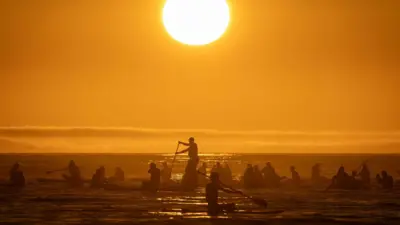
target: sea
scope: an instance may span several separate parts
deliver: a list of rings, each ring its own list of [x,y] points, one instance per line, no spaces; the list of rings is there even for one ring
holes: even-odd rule
[[[163,162],[172,163],[174,154],[121,154],[117,153],[91,154],[37,154],[0,154],[0,179],[6,182],[9,170],[14,162],[19,162],[27,180],[27,186],[21,189],[11,188],[5,185],[0,186],[0,224],[194,224],[323,224],[400,224],[400,190],[385,191],[378,189],[355,191],[343,191],[335,190],[325,191],[325,187],[293,189],[289,188],[271,189],[243,190],[247,195],[268,200],[268,213],[245,213],[263,210],[243,196],[221,193],[220,202],[235,203],[243,213],[225,214],[215,217],[209,217],[206,213],[204,189],[200,188],[194,192],[161,192],[152,194],[135,191],[94,189],[86,187],[76,189],[70,188],[61,182],[38,182],[38,179],[61,179],[62,172],[47,173],[47,171],[65,168],[70,160],[74,160],[81,169],[83,177],[90,178],[98,166],[105,166],[107,176],[112,176],[116,166],[123,168],[127,180],[148,179],[148,163],[155,162],[158,166]],[[270,161],[280,176],[290,176],[289,166],[295,166],[301,177],[306,180],[311,177],[311,166],[320,162],[323,176],[332,177],[340,166],[344,166],[347,172],[359,169],[362,163],[368,163],[373,177],[384,169],[396,179],[399,179],[400,155],[392,154],[275,154],[206,153],[200,155],[200,161],[205,162],[211,167],[217,162],[226,163],[230,165],[235,179],[239,179],[248,164],[257,165],[261,168]],[[182,176],[188,157],[180,154],[173,164],[173,178],[179,180]]]

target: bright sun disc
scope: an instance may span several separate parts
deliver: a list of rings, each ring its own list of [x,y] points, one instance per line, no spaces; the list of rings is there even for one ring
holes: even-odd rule
[[[163,10],[163,23],[168,33],[176,40],[182,43],[190,45],[204,45],[215,41],[221,37],[227,28],[230,20],[229,7],[226,0],[167,0]]]

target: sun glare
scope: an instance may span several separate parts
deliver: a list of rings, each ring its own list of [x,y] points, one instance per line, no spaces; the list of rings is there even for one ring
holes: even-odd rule
[[[229,7],[226,0],[167,0],[163,10],[163,21],[165,28],[172,38],[182,43],[189,45],[205,45],[215,41],[221,37],[226,30],[228,26],[230,18]]]

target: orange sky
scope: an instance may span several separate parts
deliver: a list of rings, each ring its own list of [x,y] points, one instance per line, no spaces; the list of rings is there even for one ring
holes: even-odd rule
[[[185,46],[171,39],[164,30],[161,20],[162,0],[83,1],[6,0],[0,3],[1,13],[2,40],[0,44],[1,73],[0,78],[0,126],[94,126],[240,130],[400,130],[399,109],[400,79],[399,73],[400,43],[400,0],[379,1],[365,0],[343,1],[324,1],[316,0],[302,1],[232,0],[232,20],[228,31],[220,40],[208,46],[198,47]]]

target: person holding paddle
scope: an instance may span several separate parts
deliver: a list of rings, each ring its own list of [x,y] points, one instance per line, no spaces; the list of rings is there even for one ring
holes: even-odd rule
[[[176,152],[176,154],[182,154],[188,152],[189,159],[187,165],[185,169],[185,173],[182,182],[183,188],[186,190],[192,190],[196,188],[197,184],[197,165],[199,161],[198,152],[198,147],[193,137],[190,137],[188,143],[183,142],[179,141],[178,144],[181,145],[188,146],[188,148],[181,151]]]
[[[208,204],[208,214],[211,216],[215,216],[219,214],[220,212],[225,211],[234,211],[235,209],[235,205],[234,203],[228,204],[219,204],[218,201],[218,191],[220,190],[227,193],[235,193],[242,194],[242,192],[235,190],[230,189],[223,187],[220,185],[219,174],[216,172],[212,172],[210,178],[211,182],[206,186],[206,200]]]
[[[83,184],[81,177],[81,173],[79,168],[72,159],[71,159],[67,168],[59,169],[60,170],[47,171],[47,174],[50,174],[55,172],[66,171],[66,169],[69,173],[69,175],[63,174],[62,176],[67,182],[73,186],[79,186]]]

